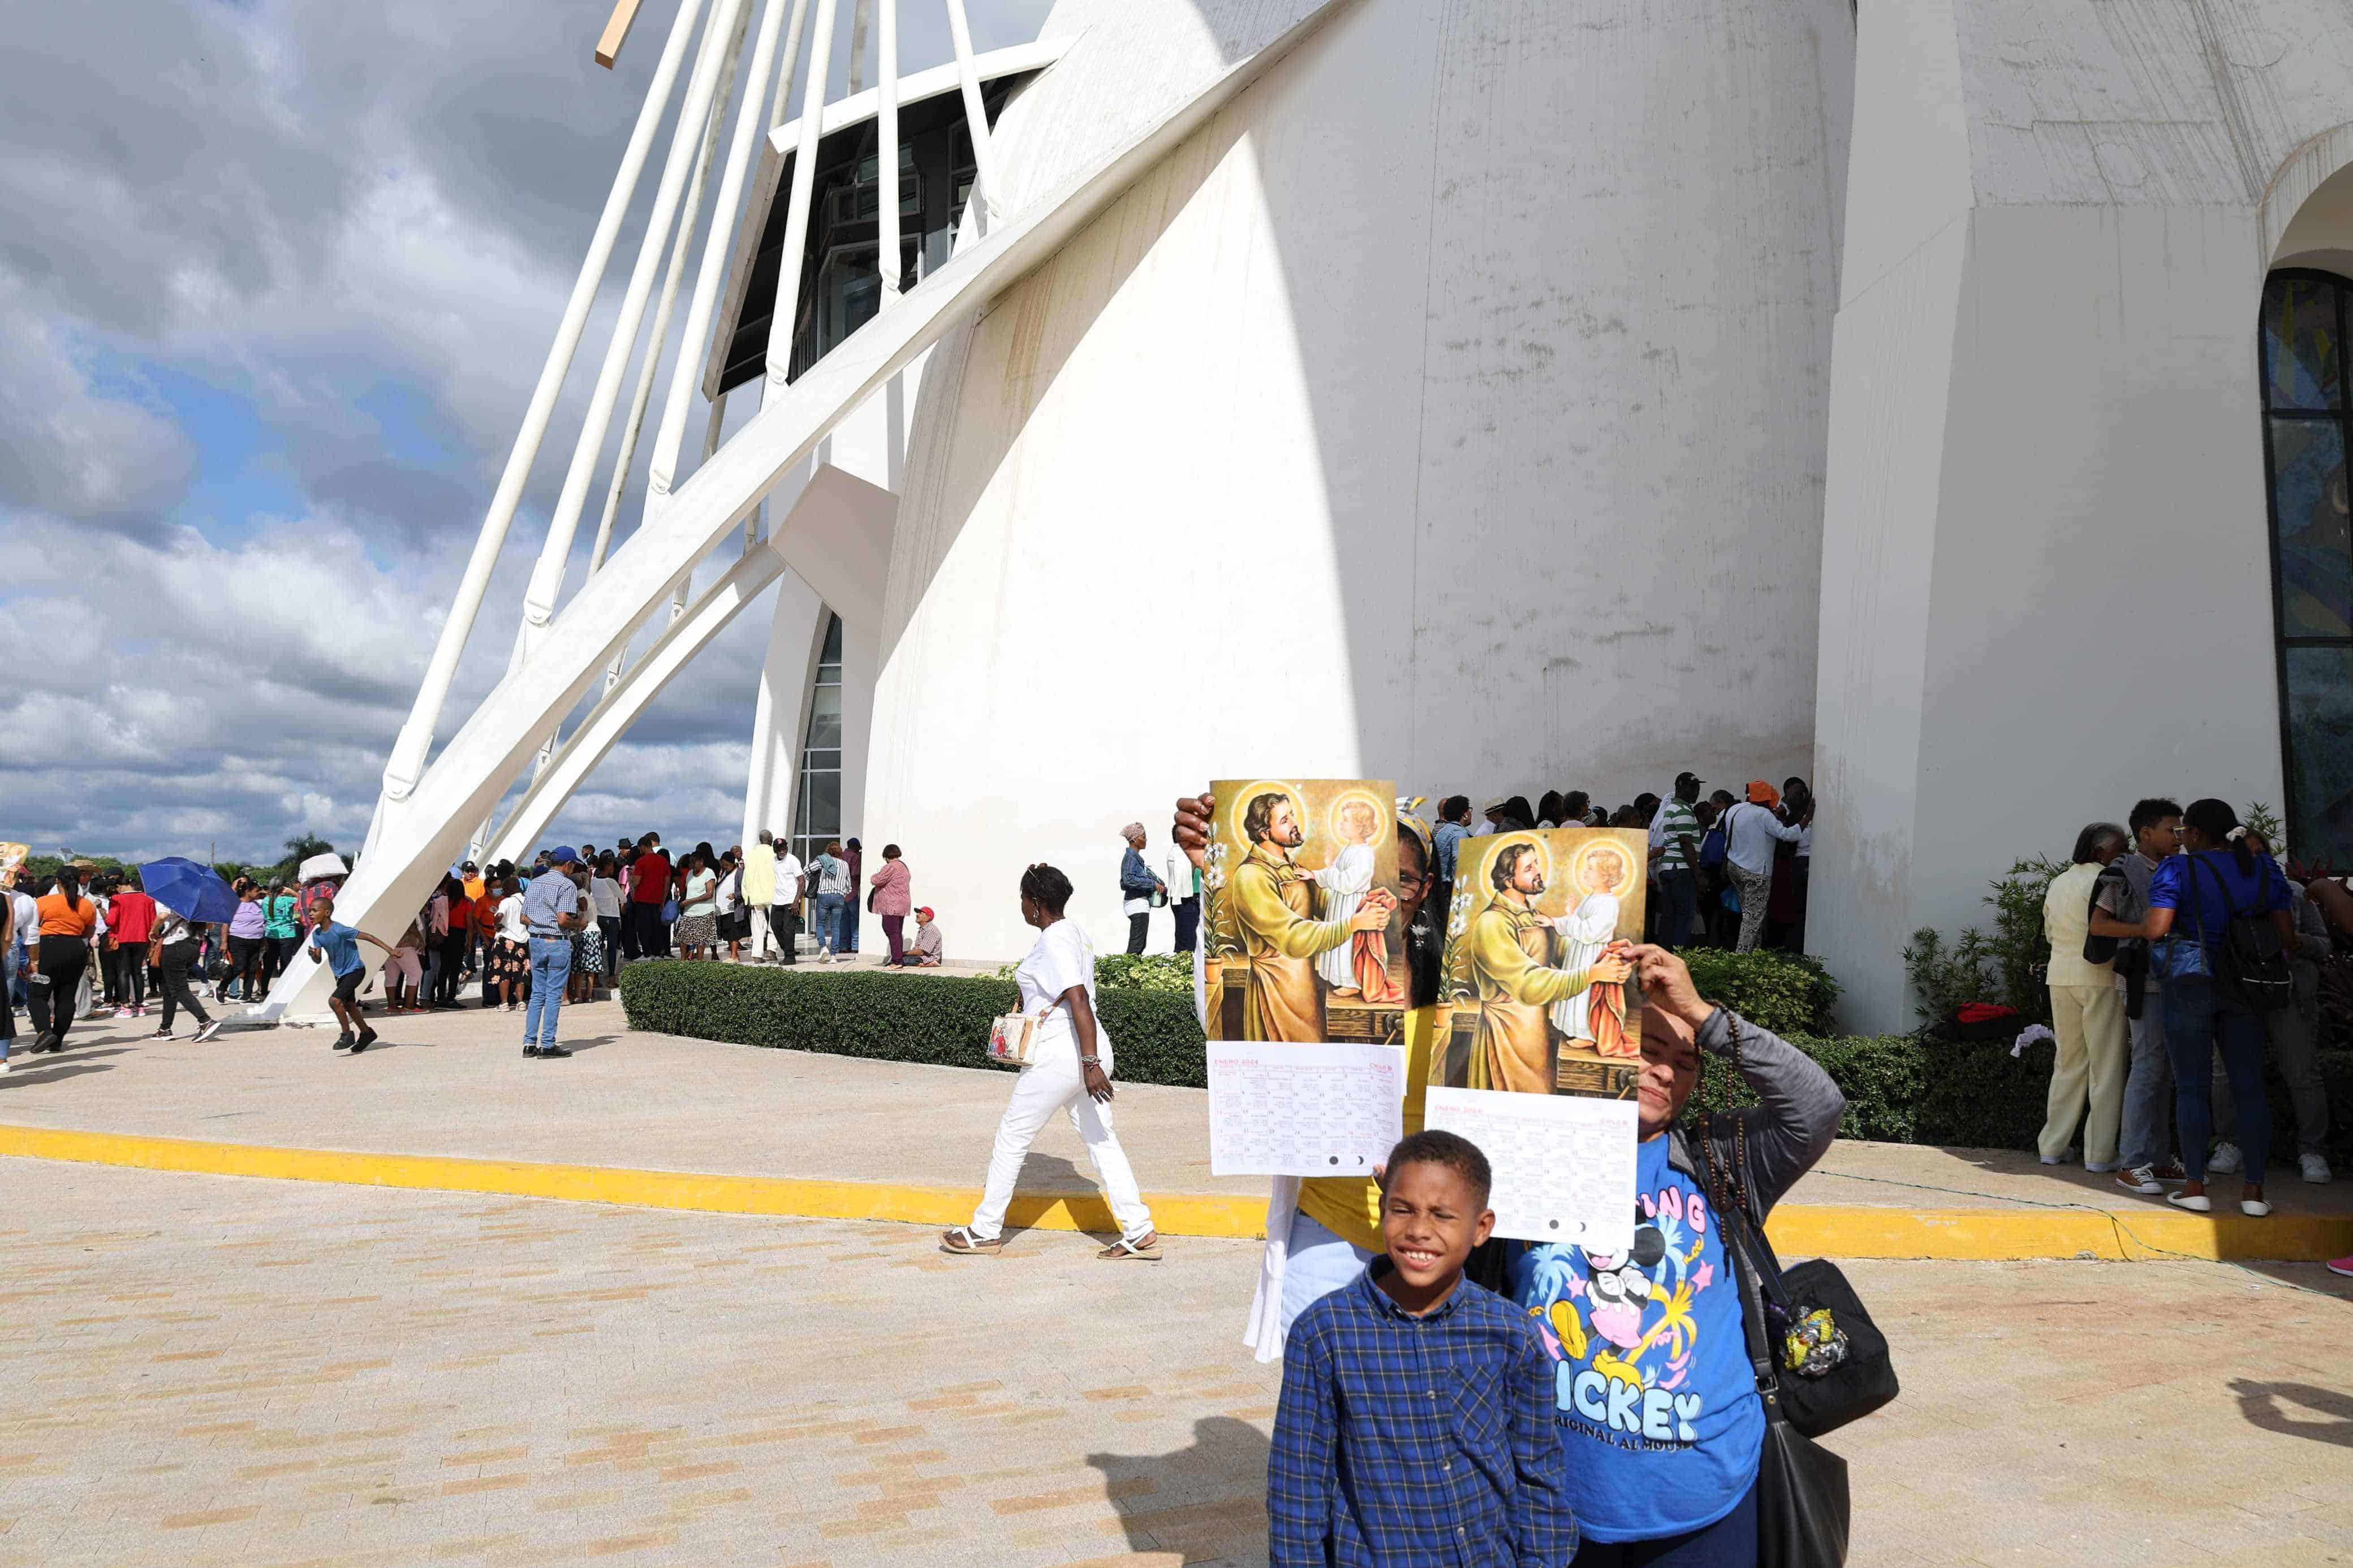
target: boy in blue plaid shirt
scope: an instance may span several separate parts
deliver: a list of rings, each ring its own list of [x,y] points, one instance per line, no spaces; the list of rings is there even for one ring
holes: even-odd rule
[[[1317,1300],[1294,1323],[1285,1347],[1285,1370],[1269,1468],[1270,1559],[1280,1568],[1564,1568],[1579,1539],[1562,1489],[1563,1447],[1556,1426],[1552,1364],[1524,1313],[1461,1276],[1471,1252],[1492,1233],[1490,1164],[1475,1145],[1454,1134],[1431,1129],[1409,1135],[1389,1153],[1383,1177],[1385,1250],[1353,1284]]]

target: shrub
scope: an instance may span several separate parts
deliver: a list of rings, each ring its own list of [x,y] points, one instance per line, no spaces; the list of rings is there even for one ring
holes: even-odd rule
[[[1725,950],[1694,947],[1681,951],[1701,995],[1778,1035],[1827,1034],[1832,1026],[1831,1011],[1841,990],[1817,958],[1767,950],[1742,953]]]
[[[1096,982],[1099,989],[1117,988],[1183,993],[1189,997],[1193,989],[1193,961],[1190,953],[1132,955],[1124,952],[1096,957]],[[1009,963],[999,965],[993,973],[997,979],[1013,980],[1018,964]]]
[[[758,1046],[890,1060],[965,1067],[988,1067],[985,1050],[992,1018],[1018,1005],[1018,989],[1011,982],[990,977],[904,976],[865,971],[812,973],[705,963],[655,961],[632,963],[622,970],[619,991],[631,1028]],[[1117,1076],[1125,1082],[1206,1087],[1206,1059],[1189,994],[1122,988],[1099,993],[1099,1015],[1115,1047]]]
[[[2042,971],[2048,959],[2048,943],[2042,929],[2042,908],[2052,879],[2069,868],[2066,862],[2040,858],[2016,861],[2005,876],[1991,882],[1984,901],[1994,909],[1993,931],[1989,936],[1970,926],[1947,946],[1941,935],[1929,928],[1918,930],[1903,954],[1922,1016],[1932,1021],[1948,1017],[1958,1006],[1976,1002],[1999,1003],[2014,1008],[2028,1021],[2050,1022],[2049,999]]]

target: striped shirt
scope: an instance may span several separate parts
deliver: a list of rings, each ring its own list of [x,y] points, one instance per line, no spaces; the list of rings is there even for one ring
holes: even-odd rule
[[[1692,869],[1692,861],[1685,852],[1680,837],[1687,835],[1695,847],[1702,835],[1692,803],[1672,795],[1662,804],[1654,817],[1651,831],[1652,844],[1662,848],[1663,853],[1656,864],[1660,871]]]

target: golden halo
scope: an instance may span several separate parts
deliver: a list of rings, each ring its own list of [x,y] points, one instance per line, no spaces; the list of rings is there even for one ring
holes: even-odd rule
[[[1371,810],[1374,830],[1366,844],[1377,848],[1384,842],[1393,829],[1395,805],[1366,789],[1352,788],[1342,792],[1335,797],[1327,812],[1324,826],[1328,836],[1335,845],[1345,845],[1346,840],[1340,830],[1341,816],[1344,808],[1351,804],[1361,802]]]
[[[1238,793],[1229,810],[1228,822],[1229,837],[1240,854],[1247,854],[1252,846],[1243,824],[1250,802],[1261,795],[1271,793],[1282,795],[1292,805],[1303,834],[1310,830],[1311,820],[1299,792],[1289,784],[1277,780],[1256,781]]]
[[[1568,879],[1580,897],[1599,892],[1623,899],[1632,891],[1636,884],[1638,860],[1625,844],[1614,837],[1594,837],[1578,847],[1574,853]],[[1618,857],[1620,871],[1617,879],[1604,883],[1594,869],[1593,862],[1604,854]]]
[[[1481,858],[1479,871],[1483,888],[1491,893],[1494,890],[1492,877],[1493,865],[1505,848],[1514,844],[1526,845],[1534,849],[1538,859],[1540,870],[1548,888],[1552,882],[1554,870],[1551,848],[1541,834],[1516,832],[1495,836],[1493,844]]]

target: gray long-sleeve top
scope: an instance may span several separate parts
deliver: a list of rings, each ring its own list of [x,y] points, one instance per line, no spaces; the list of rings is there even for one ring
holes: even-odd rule
[[[1730,1058],[1737,1024],[1742,1075],[1759,1099],[1759,1104],[1704,1118],[1684,1118],[1671,1131],[1670,1164],[1705,1187],[1708,1178],[1706,1158],[1695,1142],[1704,1135],[1713,1142],[1717,1165],[1732,1173],[1737,1148],[1745,1142],[1747,1167],[1741,1173],[1759,1220],[1821,1158],[1835,1139],[1846,1103],[1842,1093],[1827,1073],[1809,1057],[1777,1036],[1718,1006],[1701,1026],[1696,1037],[1703,1052]]]

